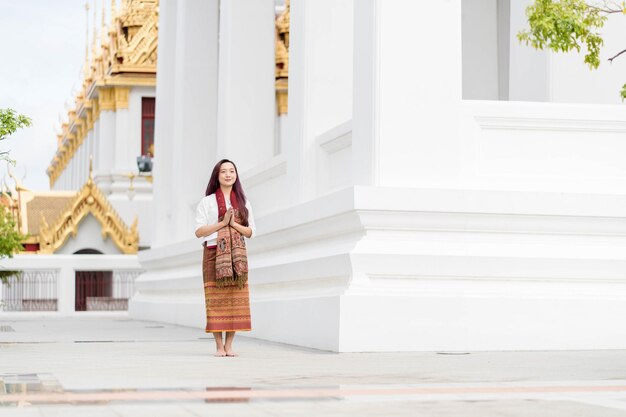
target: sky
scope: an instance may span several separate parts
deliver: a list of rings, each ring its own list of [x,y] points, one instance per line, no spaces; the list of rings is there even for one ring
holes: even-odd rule
[[[54,155],[57,145],[55,129],[60,126],[59,117],[67,114],[66,106],[71,102],[73,89],[78,89],[85,57],[86,33],[85,0],[0,0],[0,108],[11,108],[32,118],[33,125],[16,133],[7,140],[0,142],[0,150],[10,150],[10,157],[18,162],[12,170],[22,180],[25,187],[37,191],[49,190],[49,181],[45,171]],[[0,161],[0,181],[6,174],[6,163]],[[93,18],[93,8],[89,13],[90,23]],[[98,0],[98,12],[103,7]]]

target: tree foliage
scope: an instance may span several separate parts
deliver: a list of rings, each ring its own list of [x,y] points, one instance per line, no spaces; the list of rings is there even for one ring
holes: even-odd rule
[[[32,122],[30,118],[24,115],[18,114],[14,109],[0,109],[0,141],[5,140],[19,129],[30,126]],[[15,162],[9,158],[9,151],[0,152],[0,160],[4,160],[14,164]]]
[[[3,205],[0,205],[0,259],[9,258],[22,249],[21,241],[26,237],[19,232],[13,215],[9,209]],[[14,109],[0,109],[0,141],[6,140],[19,129],[30,126],[32,123],[31,119],[26,116],[19,114]],[[20,271],[11,271],[0,268],[0,282],[7,283],[10,277],[20,275]],[[0,159],[13,164],[15,163],[9,156],[9,151],[0,152]]]
[[[14,217],[7,207],[0,205],[0,258],[11,258],[13,254],[23,249],[21,243],[25,237],[18,231]],[[6,284],[11,276],[20,276],[20,272],[0,269],[0,281]]]
[[[535,0],[526,10],[530,29],[520,31],[517,36],[519,41],[538,49],[548,49],[558,52],[580,51],[584,48],[585,52],[584,61],[591,69],[597,69],[600,64],[599,54],[604,42],[599,30],[604,26],[609,14],[616,13],[626,13],[626,2],[596,2],[581,0]],[[622,99],[626,98],[626,84],[623,85],[621,93]],[[611,61],[625,51],[623,51],[609,59]]]

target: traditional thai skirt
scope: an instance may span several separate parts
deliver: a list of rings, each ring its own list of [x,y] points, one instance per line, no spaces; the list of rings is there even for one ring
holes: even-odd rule
[[[251,320],[249,302],[249,291],[247,282],[240,290],[236,285],[219,288],[216,285],[216,269],[215,265],[216,255],[216,247],[204,247],[203,262],[203,275],[207,322],[205,332],[238,331],[251,331]]]

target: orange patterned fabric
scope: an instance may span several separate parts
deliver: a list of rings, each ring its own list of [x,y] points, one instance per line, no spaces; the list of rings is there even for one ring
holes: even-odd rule
[[[203,257],[203,275],[207,322],[205,332],[236,331],[251,331],[251,320],[249,302],[249,291],[247,283],[241,288],[236,286],[218,287],[215,280],[216,269],[215,265],[216,259],[216,247],[205,247]]]

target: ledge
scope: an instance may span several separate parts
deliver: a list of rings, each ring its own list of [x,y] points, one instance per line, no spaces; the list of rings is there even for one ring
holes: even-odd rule
[[[286,168],[287,164],[285,156],[281,154],[264,163],[261,164],[256,167],[241,173],[241,181],[245,184],[246,188],[252,188],[268,181],[272,179],[286,174]]]

